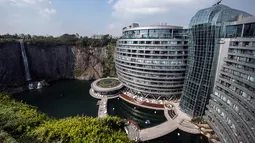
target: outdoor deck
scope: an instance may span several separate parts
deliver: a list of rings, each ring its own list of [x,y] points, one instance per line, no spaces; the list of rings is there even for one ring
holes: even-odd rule
[[[132,98],[124,94],[120,94],[120,95],[119,97],[128,102],[132,104],[134,104],[138,106],[151,109],[160,110],[164,110],[164,108],[165,108],[163,104],[158,104],[143,102],[139,102]]]

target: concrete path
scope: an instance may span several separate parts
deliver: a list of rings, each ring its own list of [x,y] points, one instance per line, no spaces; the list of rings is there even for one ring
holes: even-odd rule
[[[107,110],[107,101],[108,101],[107,97],[103,97],[100,102],[99,104],[98,115],[99,118],[103,118],[107,116],[108,115]]]
[[[168,109],[164,109],[164,114],[167,119],[167,121],[163,123],[156,126],[150,128],[142,129],[140,132],[140,140],[142,141],[146,141],[158,138],[168,134],[177,129],[179,129],[185,132],[193,134],[200,134],[200,132],[199,127],[198,127],[189,121],[192,119],[184,113],[178,109],[178,103],[173,103],[171,104],[175,104],[174,109],[171,110],[174,110],[177,116],[176,116],[173,118],[171,118],[168,112],[169,111]]]
[[[146,141],[158,138],[162,136],[166,135],[170,133],[178,128],[178,123],[177,123],[174,121],[167,121],[163,123],[156,126],[150,128],[142,129],[140,132],[140,140],[142,141]]]

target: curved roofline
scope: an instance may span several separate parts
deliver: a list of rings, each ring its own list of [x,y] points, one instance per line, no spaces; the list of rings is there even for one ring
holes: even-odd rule
[[[139,30],[154,29],[182,29],[185,27],[181,26],[177,26],[163,25],[157,25],[153,26],[152,24],[152,26],[138,27],[131,28],[123,29],[123,33],[124,31]]]
[[[102,78],[97,80],[93,82],[92,81],[91,88],[93,88],[95,91],[100,92],[106,92],[115,91],[120,89],[124,86],[123,85],[120,81],[120,84],[114,87],[108,88],[104,88],[97,85],[98,82],[105,79],[114,79],[119,81],[119,79],[118,78],[114,78],[108,77],[110,78]]]
[[[192,18],[190,22],[189,27],[190,28],[194,25],[200,24],[207,23],[217,24],[220,16],[221,18],[223,13],[226,14],[234,16],[237,16],[241,14],[242,14],[247,16],[252,15],[248,13],[240,10],[234,9],[225,5],[219,4],[211,7],[199,10]],[[236,21],[235,17],[230,17],[226,19],[226,17],[225,17],[222,22],[223,23],[225,22]]]

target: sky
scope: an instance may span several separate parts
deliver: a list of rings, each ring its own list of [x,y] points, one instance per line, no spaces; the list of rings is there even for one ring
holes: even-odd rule
[[[188,26],[191,19],[199,9],[210,7],[219,0],[0,0],[0,34],[4,34],[8,33],[12,34],[16,33],[19,34],[21,33],[35,35],[49,35],[58,36],[66,33],[73,34],[77,33],[82,36],[90,36],[94,34],[110,34],[114,36],[120,36],[122,28],[131,24],[132,23],[139,23],[141,27],[155,24],[166,23],[170,25]],[[229,6],[233,8],[245,11],[255,16],[255,0],[223,0],[222,4]]]

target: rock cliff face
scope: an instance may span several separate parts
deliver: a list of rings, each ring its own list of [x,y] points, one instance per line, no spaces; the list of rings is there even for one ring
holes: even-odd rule
[[[31,44],[25,44],[29,67],[30,72],[32,80],[43,80],[41,79],[50,80],[54,80],[64,78],[72,79],[75,78],[86,80],[89,80],[95,78],[100,78],[103,74],[104,69],[103,64],[104,59],[108,57],[106,47],[99,47],[95,48],[87,47],[80,48],[72,46],[46,46]],[[4,44],[0,44],[0,86],[18,86],[26,83],[23,61],[20,48],[18,43],[8,43]]]
[[[0,44],[0,87],[8,86],[12,86],[21,85],[25,83],[25,78],[24,67],[22,61],[21,51],[18,43],[6,43],[4,44]]]

